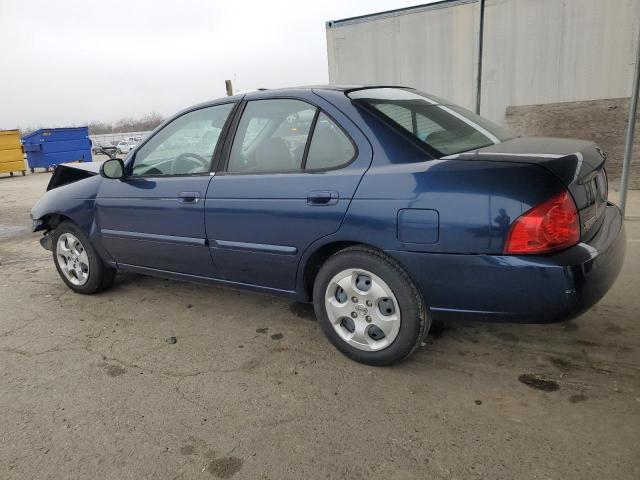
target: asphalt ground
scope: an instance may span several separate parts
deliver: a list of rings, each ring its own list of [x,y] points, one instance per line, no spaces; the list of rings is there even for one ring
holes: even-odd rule
[[[639,479],[640,470],[640,220],[627,221],[628,248],[624,269],[615,286],[595,308],[571,322],[549,325],[476,324],[453,323],[434,330],[414,357],[395,368],[374,368],[354,363],[337,352],[324,338],[309,306],[257,294],[128,274],[119,276],[113,289],[91,297],[72,293],[58,277],[50,254],[38,244],[39,234],[30,233],[28,211],[45,189],[50,173],[40,173],[0,180],[0,479],[190,479],[194,478],[299,479]],[[632,191],[630,206],[637,209],[640,195]]]

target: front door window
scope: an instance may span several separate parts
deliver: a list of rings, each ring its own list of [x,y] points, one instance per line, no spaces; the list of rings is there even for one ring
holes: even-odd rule
[[[136,152],[131,174],[133,176],[184,175],[208,173],[210,170],[214,152],[223,128],[234,105],[229,103],[205,108],[189,112],[179,117],[163,128]]]

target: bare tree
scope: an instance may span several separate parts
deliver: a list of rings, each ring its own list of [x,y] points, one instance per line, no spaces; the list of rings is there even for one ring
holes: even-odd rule
[[[154,130],[153,129],[163,122],[164,118],[163,116],[156,112],[152,112],[140,118],[126,117],[112,123],[107,123],[98,121],[90,122],[88,125],[90,134],[124,133],[129,132]]]
[[[164,117],[160,114],[154,111],[147,114],[139,118],[126,117],[111,123],[99,121],[92,121],[87,124],[90,135],[117,133],[140,132],[153,130],[164,121]],[[27,134],[42,128],[49,128],[50,126],[17,126],[23,136]],[[67,125],[67,127],[73,127],[79,125]]]

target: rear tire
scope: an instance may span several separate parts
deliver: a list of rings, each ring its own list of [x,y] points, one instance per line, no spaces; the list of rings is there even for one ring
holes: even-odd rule
[[[375,366],[384,366],[401,362],[414,353],[426,336],[430,325],[430,318],[422,297],[414,283],[399,264],[381,252],[372,248],[357,246],[345,249],[333,255],[321,267],[316,277],[313,290],[314,308],[322,330],[334,346],[352,360]]]
[[[67,286],[75,292],[83,294],[94,294],[109,288],[113,283],[117,271],[102,261],[86,236],[75,224],[69,221],[64,221],[58,225],[52,233],[52,246],[54,263],[60,276]]]

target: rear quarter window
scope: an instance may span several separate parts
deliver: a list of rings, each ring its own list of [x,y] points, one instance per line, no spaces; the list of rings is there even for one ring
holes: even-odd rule
[[[324,113],[320,113],[318,117],[312,137],[308,152],[305,169],[310,170],[337,168],[350,162],[353,158],[355,154],[355,149],[351,141],[343,131]]]

